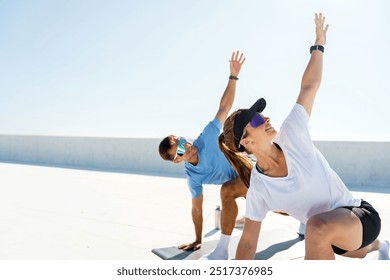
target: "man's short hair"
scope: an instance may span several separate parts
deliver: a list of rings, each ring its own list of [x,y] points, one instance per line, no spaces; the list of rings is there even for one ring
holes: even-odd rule
[[[174,143],[174,135],[170,135],[166,137],[160,142],[159,149],[159,153],[162,158],[162,159],[166,160],[173,161],[173,159],[171,155],[170,156],[169,151],[172,147]]]

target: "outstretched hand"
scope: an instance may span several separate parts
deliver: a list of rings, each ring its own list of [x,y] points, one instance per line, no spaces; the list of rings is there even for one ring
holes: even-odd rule
[[[201,248],[201,243],[196,241],[195,242],[183,244],[179,246],[178,245],[178,249],[183,249],[181,250],[187,251],[191,250],[195,251]]]
[[[243,53],[241,53],[241,56],[239,51],[235,52],[233,52],[232,55],[230,62],[230,75],[238,77],[237,76],[239,75],[241,68],[242,64],[245,62],[246,58],[244,56],[243,58]]]
[[[325,17],[320,12],[319,14],[315,13],[315,19],[314,19],[316,26],[316,36],[315,45],[325,45],[326,41],[326,33],[328,29],[329,25],[327,24],[324,28],[325,22]]]

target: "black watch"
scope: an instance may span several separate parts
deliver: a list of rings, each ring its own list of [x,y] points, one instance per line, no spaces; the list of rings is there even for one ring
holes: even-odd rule
[[[324,46],[320,45],[314,45],[310,47],[310,55],[314,50],[318,50],[322,52],[323,54],[324,52]]]

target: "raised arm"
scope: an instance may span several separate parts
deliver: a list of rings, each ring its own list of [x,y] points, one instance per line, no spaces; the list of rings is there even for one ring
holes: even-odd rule
[[[218,118],[223,125],[233,104],[235,96],[236,85],[241,68],[242,64],[244,63],[246,58],[244,58],[243,53],[240,54],[238,50],[237,52],[233,52],[230,62],[230,75],[229,79],[228,84],[221,99],[219,108],[215,118]]]
[[[324,26],[325,18],[320,12],[319,14],[315,14],[316,36],[315,42],[315,46],[320,46],[315,48],[311,53],[311,57],[303,75],[301,83],[301,87],[297,102],[304,107],[309,115],[311,115],[311,113],[316,93],[319,89],[322,77],[323,63],[323,48],[321,52],[320,48],[324,46],[326,42],[326,33],[328,29],[328,25]]]

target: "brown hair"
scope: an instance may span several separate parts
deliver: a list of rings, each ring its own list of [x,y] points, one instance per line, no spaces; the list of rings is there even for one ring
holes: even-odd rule
[[[220,135],[218,141],[219,147],[220,149],[246,186],[248,189],[250,182],[250,176],[253,166],[252,160],[248,157],[246,153],[239,152],[234,144],[234,136],[233,129],[235,117],[238,111],[236,111],[229,116],[226,120],[223,127],[223,131]]]
[[[159,153],[162,158],[162,159],[166,160],[173,161],[173,159],[169,153],[169,151],[174,144],[174,135],[169,135],[162,140],[159,145]]]

